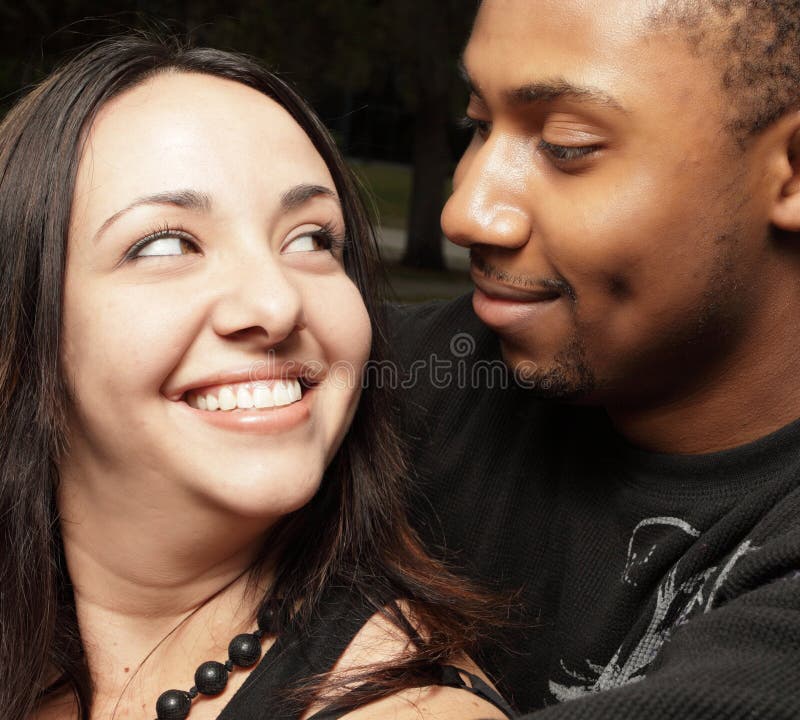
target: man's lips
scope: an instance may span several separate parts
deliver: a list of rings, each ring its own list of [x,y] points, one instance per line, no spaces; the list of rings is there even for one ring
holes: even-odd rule
[[[553,309],[561,306],[560,300],[564,298],[565,294],[544,283],[521,286],[488,277],[473,265],[471,273],[475,286],[472,301],[474,312],[481,321],[502,336],[522,331],[527,332],[534,326],[540,326],[545,317],[551,317]]]
[[[472,279],[474,283],[484,295],[493,300],[497,300],[520,303],[534,303],[552,301],[562,296],[559,292],[548,288],[534,288],[511,285],[488,278],[473,267],[471,271]]]

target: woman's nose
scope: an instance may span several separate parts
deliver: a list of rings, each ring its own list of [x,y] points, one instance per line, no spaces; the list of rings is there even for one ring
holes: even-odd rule
[[[494,246],[511,250],[521,248],[530,238],[532,226],[526,202],[527,176],[518,156],[520,152],[509,142],[490,138],[480,148],[469,148],[460,162],[454,177],[454,191],[443,209],[441,221],[444,234],[453,243],[467,247],[480,244]]]
[[[266,252],[239,256],[235,265],[225,268],[226,277],[222,284],[223,291],[219,296],[213,312],[213,326],[218,335],[228,337],[241,337],[250,334],[272,347],[283,341],[295,331],[304,327],[302,296],[298,287],[286,269],[281,266],[280,258]]]

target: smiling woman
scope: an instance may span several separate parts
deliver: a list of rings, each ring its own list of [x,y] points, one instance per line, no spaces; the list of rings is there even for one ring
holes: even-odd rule
[[[425,556],[408,526],[403,509],[403,463],[385,391],[358,382],[367,359],[384,357],[372,232],[350,175],[322,125],[287,85],[246,58],[213,50],[183,48],[177,43],[128,37],[103,42],[55,73],[16,107],[0,127],[0,267],[2,271],[0,374],[0,628],[0,711],[7,718],[211,717],[236,718],[503,717],[508,709],[467,657],[477,626],[490,616],[485,599]],[[332,370],[351,367],[351,383]]]

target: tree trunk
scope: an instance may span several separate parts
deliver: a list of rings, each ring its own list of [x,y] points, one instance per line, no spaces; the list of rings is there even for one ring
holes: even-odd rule
[[[416,112],[412,183],[412,187],[407,225],[407,242],[403,265],[434,269],[444,269],[441,239],[440,218],[444,197],[444,187],[447,176],[449,151],[447,134],[448,104],[446,96],[444,101],[437,99],[430,103],[420,103]],[[434,108],[434,102],[440,106]]]
[[[448,16],[446,4],[438,2],[424,2],[417,9],[420,15],[415,40],[415,74],[416,95],[412,185],[407,228],[407,242],[403,265],[442,270],[444,265],[441,243],[440,216],[443,204],[444,187],[449,165],[448,124],[449,120],[451,79],[447,60],[442,57],[448,46]]]

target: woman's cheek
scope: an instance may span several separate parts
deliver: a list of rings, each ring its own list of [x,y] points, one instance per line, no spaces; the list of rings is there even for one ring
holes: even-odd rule
[[[85,289],[91,284],[87,282],[67,285],[64,306],[64,334],[63,359],[65,371],[75,385],[87,392],[102,392],[113,398],[127,397],[130,401],[150,396],[179,361],[193,334],[197,332],[197,302],[187,303],[169,293],[159,292],[156,286],[107,287],[104,283],[95,283],[100,291],[90,294]]]
[[[331,365],[345,363],[360,372],[370,355],[372,335],[371,322],[359,290],[347,276],[342,275],[323,289],[318,285],[310,301],[306,305],[309,321],[313,317],[316,339],[322,347],[327,360]]]

